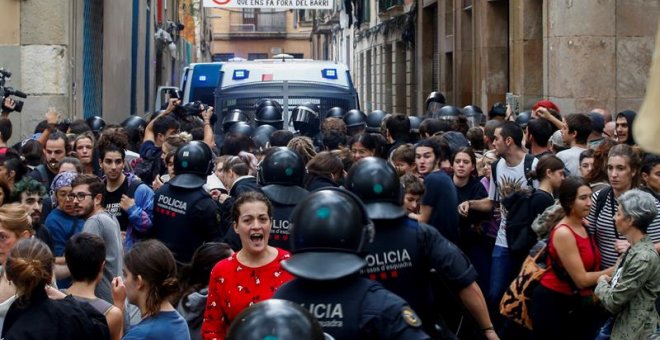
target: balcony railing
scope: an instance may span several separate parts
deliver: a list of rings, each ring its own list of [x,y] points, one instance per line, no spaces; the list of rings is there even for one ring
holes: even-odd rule
[[[399,6],[404,4],[404,0],[380,0],[378,1],[379,7],[379,13],[385,12],[386,11],[390,8],[395,6]]]
[[[230,33],[269,32],[286,32],[286,11],[272,12],[263,12],[260,10],[254,10],[253,12],[247,13],[235,12],[230,15]]]

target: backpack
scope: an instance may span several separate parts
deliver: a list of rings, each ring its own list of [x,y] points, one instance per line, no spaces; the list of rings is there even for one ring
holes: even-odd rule
[[[532,321],[530,315],[530,301],[534,291],[538,285],[543,274],[551,268],[547,264],[547,259],[548,253],[547,244],[548,240],[544,239],[537,242],[530,251],[530,255],[524,261],[520,272],[507,289],[504,294],[500,302],[499,310],[502,315],[520,325],[528,329],[532,330]]]
[[[562,267],[558,266],[557,260],[550,255],[548,247],[550,234],[548,238],[540,240],[533,246],[524,262],[518,275],[512,282],[505,292],[500,302],[499,309],[501,314],[512,321],[532,331],[532,321],[529,313],[532,296],[544,273],[553,268],[558,279],[568,283],[574,295],[579,297],[579,289],[573,281],[567,271]],[[592,251],[595,251],[594,241],[589,234]],[[551,262],[548,266],[548,258]]]
[[[507,244],[510,250],[515,254],[526,255],[537,240],[537,235],[531,227],[532,224],[538,215],[533,212],[532,205],[533,197],[540,195],[549,195],[542,191],[532,189],[530,194],[518,192],[514,193],[510,196],[502,200],[502,204],[506,207],[507,212],[506,221],[506,234]]]

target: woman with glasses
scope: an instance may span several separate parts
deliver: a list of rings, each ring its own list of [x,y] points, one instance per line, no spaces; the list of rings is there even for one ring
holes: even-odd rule
[[[68,277],[68,272],[64,258],[64,250],[68,239],[75,234],[81,232],[84,224],[83,220],[75,216],[75,208],[73,198],[69,196],[72,191],[71,183],[78,174],[71,172],[64,172],[55,176],[51,186],[50,194],[54,209],[48,215],[45,221],[45,226],[50,232],[53,238],[55,262],[55,272],[57,280],[57,284],[59,288],[68,288],[71,283]]]

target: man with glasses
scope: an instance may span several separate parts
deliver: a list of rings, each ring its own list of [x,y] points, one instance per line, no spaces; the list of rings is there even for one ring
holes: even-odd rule
[[[107,212],[102,204],[105,187],[102,181],[95,176],[91,175],[79,175],[72,181],[72,191],[69,197],[73,200],[76,214],[85,221],[83,232],[94,234],[102,238],[106,247],[106,255],[102,279],[96,288],[95,295],[109,303],[113,303],[112,294],[111,283],[114,277],[121,275],[123,264],[123,251],[119,223],[114,215]]]

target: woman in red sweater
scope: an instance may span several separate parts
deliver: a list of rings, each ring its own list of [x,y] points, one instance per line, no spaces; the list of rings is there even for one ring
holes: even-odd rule
[[[217,263],[211,272],[208,296],[202,328],[202,339],[224,339],[232,321],[242,310],[261,301],[271,298],[275,291],[284,283],[292,279],[292,276],[281,267],[280,262],[291,256],[287,251],[269,246],[268,242],[272,218],[272,205],[264,195],[256,192],[247,192],[239,196],[233,206],[233,226],[241,241],[242,249],[228,258]]]

